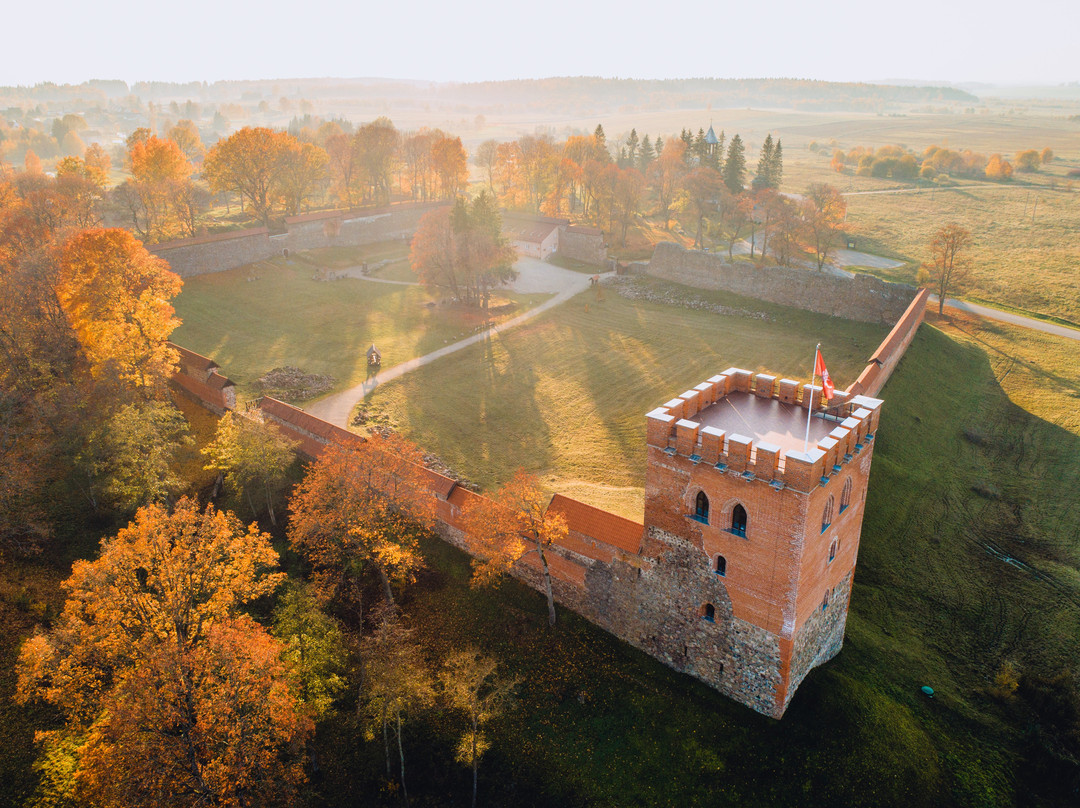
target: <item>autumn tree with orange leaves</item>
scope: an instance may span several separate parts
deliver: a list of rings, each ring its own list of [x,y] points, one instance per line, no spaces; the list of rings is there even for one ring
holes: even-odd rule
[[[659,211],[663,214],[665,229],[670,221],[671,206],[678,188],[686,171],[684,156],[687,148],[685,142],[673,137],[666,141],[663,151],[650,167],[650,178],[656,192]]]
[[[292,547],[311,565],[313,582],[323,598],[360,603],[363,574],[370,568],[376,570],[388,601],[393,602],[392,583],[401,586],[412,581],[422,561],[418,545],[420,531],[434,525],[436,503],[426,484],[423,455],[415,445],[398,436],[374,434],[353,448],[328,447],[310,467],[303,481],[295,488],[290,504],[289,540]]]
[[[240,610],[244,604],[275,591],[283,577],[268,535],[243,526],[230,514],[201,509],[193,500],[182,499],[172,512],[159,505],[142,508],[129,526],[103,541],[97,560],[76,562],[66,583],[67,603],[53,630],[24,642],[18,665],[17,701],[43,700],[57,707],[66,719],[61,735],[83,739],[76,751],[73,792],[84,803],[125,806],[290,805],[298,803],[297,788],[304,779],[301,752],[313,725],[298,703],[279,643]]]
[[[838,243],[846,220],[847,204],[843,195],[834,187],[827,184],[815,183],[810,186],[802,206],[803,233],[808,247],[814,252],[818,270],[823,270],[824,265]]]
[[[467,156],[460,137],[443,137],[433,143],[431,147],[431,158],[433,170],[438,178],[442,199],[454,199],[466,185],[468,180]]]
[[[235,192],[248,202],[254,215],[264,226],[268,226],[271,217],[278,208],[285,195],[284,185],[293,149],[298,145],[298,140],[287,133],[263,127],[244,127],[213,146],[204,160],[203,175],[215,192]]]
[[[159,259],[149,254],[126,230],[83,229],[95,216],[84,186],[95,184],[86,176],[16,175],[0,179],[0,545],[29,551],[50,533],[49,512],[58,507],[138,506],[173,488],[161,462],[172,452],[156,450],[162,440],[179,437],[165,385],[177,358],[164,342],[177,324],[170,301],[180,289],[180,279]],[[102,457],[121,445],[140,455]],[[82,167],[73,163],[67,166],[78,175]]]
[[[56,293],[63,311],[77,336],[96,376],[109,371],[140,390],[150,390],[161,386],[170,378],[176,366],[177,354],[166,341],[179,322],[169,301],[179,293],[182,282],[165,261],[149,253],[129,232],[119,229],[96,229],[77,233],[63,244],[60,262],[61,271]]]
[[[175,237],[182,224],[176,201],[189,181],[193,168],[186,155],[176,143],[170,139],[151,136],[133,143],[129,151],[128,162],[131,175],[129,196],[138,204],[128,206],[132,225],[138,235],[146,241],[156,242]]]
[[[953,222],[944,225],[935,232],[930,242],[931,260],[923,264],[919,271],[918,278],[919,283],[933,289],[938,297],[939,310],[937,314],[942,315],[946,299],[950,293],[955,294],[958,287],[963,285],[971,271],[971,263],[967,253],[973,242],[971,231],[957,223]]]
[[[547,548],[564,541],[569,530],[563,514],[550,512],[547,508],[547,497],[540,488],[537,479],[520,469],[511,480],[490,497],[477,497],[463,509],[462,518],[465,530],[475,549],[473,584],[477,586],[494,583],[516,563],[533,552],[537,553],[547,601],[549,626],[555,626],[556,616]]]

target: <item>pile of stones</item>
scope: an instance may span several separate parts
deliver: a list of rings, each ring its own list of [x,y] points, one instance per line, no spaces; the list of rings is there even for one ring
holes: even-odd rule
[[[625,298],[712,312],[720,315],[737,316],[772,322],[776,319],[765,312],[733,307],[711,302],[673,287],[653,288],[645,279],[623,276],[613,276],[603,279],[603,285],[613,288],[619,295]]]
[[[331,375],[306,374],[299,368],[291,366],[276,367],[258,379],[257,384],[263,394],[285,401],[301,401],[310,399],[328,392],[333,386],[335,379]]]

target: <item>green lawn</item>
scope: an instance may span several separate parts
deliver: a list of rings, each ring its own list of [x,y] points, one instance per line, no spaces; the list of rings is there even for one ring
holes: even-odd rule
[[[884,327],[856,323],[646,279],[641,282],[659,292],[744,309],[744,313],[723,315],[679,306],[629,300],[605,288],[603,303],[590,291],[510,332],[440,360],[378,388],[361,406],[388,416],[397,427],[424,448],[439,455],[461,474],[487,488],[506,481],[519,466],[538,474],[548,488],[639,519],[643,504],[645,412],[732,365],[807,380],[815,343],[821,340],[833,377],[843,386],[854,380],[887,331]]]
[[[438,305],[424,287],[377,283],[351,278],[328,281],[313,280],[318,265],[334,268],[356,265],[357,255],[400,257],[400,245],[395,242],[388,249],[318,251],[288,261],[278,258],[247,267],[187,279],[175,305],[183,324],[172,334],[174,342],[215,359],[244,396],[258,395],[255,380],[274,367],[293,364],[308,373],[329,374],[335,378],[335,391],[364,380],[366,373],[365,350],[374,342],[382,352],[386,367],[418,356],[473,333],[483,320],[476,311],[452,305]],[[522,295],[506,292],[499,295],[517,303],[519,311],[546,299],[547,295]],[[400,273],[399,262],[386,267],[384,276],[395,280]]]

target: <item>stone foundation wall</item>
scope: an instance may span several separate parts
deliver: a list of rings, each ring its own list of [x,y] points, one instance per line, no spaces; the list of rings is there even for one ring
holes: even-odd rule
[[[858,321],[891,325],[897,323],[918,292],[914,287],[884,282],[872,276],[861,273],[850,279],[811,270],[776,267],[760,267],[744,262],[730,264],[718,255],[686,249],[674,243],[660,243],[656,248],[648,266],[649,275],[703,289],[721,290],[795,308]]]
[[[790,682],[787,692],[784,707],[789,703],[799,685],[811,670],[836,656],[842,648],[854,573],[852,571],[834,588],[829,605],[825,610],[818,609],[800,628],[795,638],[790,668]]]
[[[691,675],[728,696],[764,714],[779,718],[782,707],[778,702],[781,684],[781,658],[778,637],[734,616],[724,580],[709,569],[709,561],[702,549],[672,534],[650,526],[646,538],[647,549],[640,557],[628,556],[610,563],[594,562],[587,573],[582,614],[596,624],[676,670]],[[707,603],[714,607],[713,621],[706,619],[704,609]]]

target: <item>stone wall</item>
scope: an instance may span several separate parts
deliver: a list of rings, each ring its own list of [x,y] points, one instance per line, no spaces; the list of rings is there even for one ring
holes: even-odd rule
[[[146,246],[150,252],[168,261],[173,271],[183,277],[188,277],[231,269],[266,259],[280,253],[281,248],[271,241],[267,228],[257,228],[169,242]]]
[[[607,259],[607,247],[603,232],[596,228],[572,225],[562,228],[559,239],[558,254],[567,258],[599,267],[604,267]]]
[[[795,639],[790,668],[790,682],[784,704],[785,708],[804,678],[813,668],[823,664],[837,655],[842,648],[854,573],[852,571],[833,589],[829,605],[824,609],[818,609],[803,625]]]
[[[174,271],[183,278],[232,269],[279,255],[286,249],[292,251],[337,246],[351,247],[412,236],[425,213],[447,203],[404,203],[387,208],[321,212],[286,218],[286,232],[271,235],[267,228],[257,228],[147,246],[149,251],[167,260]]]
[[[776,716],[777,697],[781,687],[781,661],[779,643],[774,635],[734,616],[723,578],[709,570],[709,560],[701,548],[672,534],[650,526],[646,533],[646,547],[641,556],[627,555],[610,563],[594,562],[587,575],[582,607],[575,610],[616,636],[679,671],[691,675],[728,696],[764,714]],[[706,603],[714,606],[713,620],[706,619],[704,609]]]
[[[699,288],[726,291],[778,304],[857,321],[892,325],[897,322],[911,303],[917,292],[914,287],[884,282],[872,276],[861,273],[850,279],[810,270],[775,267],[760,267],[746,262],[728,263],[719,255],[689,250],[673,243],[660,243],[656,248],[648,266],[649,275]]]

